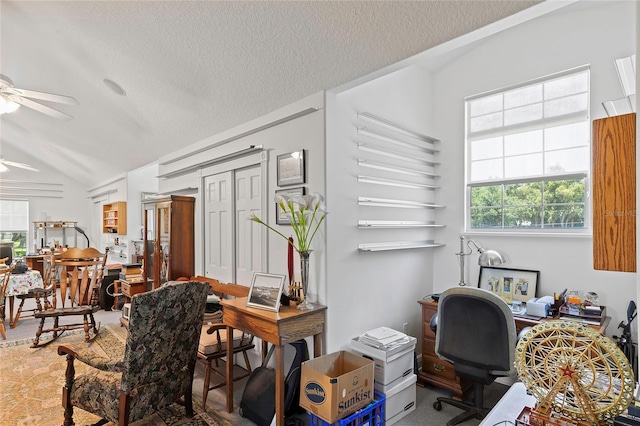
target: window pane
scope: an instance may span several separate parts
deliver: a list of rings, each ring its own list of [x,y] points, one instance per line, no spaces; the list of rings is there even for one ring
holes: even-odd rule
[[[573,179],[571,180],[557,180],[544,182],[535,182],[477,187],[471,187],[471,227],[479,229],[484,228],[522,229],[527,228],[533,229],[544,228],[557,229],[572,228],[585,229],[585,185],[586,179]],[[500,190],[504,186],[504,197]]]
[[[526,106],[504,111],[504,118],[505,126],[528,122],[536,120],[539,120],[543,118],[542,111],[542,105],[539,103],[531,105]]]
[[[503,153],[502,143],[502,137],[498,137],[496,138],[492,138],[474,141],[470,145],[470,157],[472,161],[473,161],[491,158],[502,157]]]
[[[503,105],[502,94],[498,94],[474,100],[470,102],[470,110],[469,112],[471,117],[475,117],[480,115],[484,115],[493,112],[499,111],[503,109]]]
[[[533,154],[511,157],[505,158],[505,178],[519,178],[533,176],[540,176],[543,172],[543,165],[542,161],[543,157],[541,153]]]
[[[472,118],[470,121],[470,132],[476,132],[489,129],[498,128],[503,126],[503,113],[500,112]]]
[[[542,84],[538,84],[536,85],[530,86],[506,92],[504,96],[504,108],[507,109],[540,102],[542,101]]]
[[[577,112],[586,111],[587,110],[588,98],[586,93],[582,94],[576,95],[570,97],[562,98],[555,100],[548,101],[544,103],[544,116],[548,118]]]
[[[534,182],[532,183],[525,183],[504,185],[504,206],[531,205],[541,205],[542,201],[542,182]]]
[[[503,176],[503,158],[498,158],[500,159],[485,160],[474,162],[472,164],[472,172],[471,181],[479,181],[495,179],[501,179]]]
[[[471,208],[471,228],[502,228],[502,209],[494,208]]]
[[[505,136],[505,155],[509,156],[543,151],[543,130],[535,130],[537,131],[532,131]]]
[[[495,206],[502,206],[502,185],[495,185],[493,186],[489,186],[475,187],[471,188],[471,206],[474,207],[480,206],[484,207]]]
[[[29,229],[29,201],[7,200],[0,200],[0,231],[8,231],[12,230],[25,231]]]
[[[548,206],[545,210],[545,228],[585,228],[584,209],[584,204],[579,204],[575,205],[570,205]]]
[[[552,99],[588,91],[588,76],[587,71],[546,82],[544,85],[544,95],[545,99]]]
[[[556,151],[553,151],[545,153],[545,174],[567,173],[576,172],[585,172],[589,170],[590,159],[588,147],[582,147]]]
[[[13,258],[24,257],[27,253],[27,232],[0,232],[0,240],[4,242],[14,242],[13,251]]]
[[[504,228],[542,228],[542,221],[541,206],[524,206],[522,207],[510,207],[504,209]]]
[[[548,128],[544,130],[544,143],[546,151],[579,146],[588,146],[590,138],[588,121],[560,126]]]
[[[584,203],[585,197],[585,179],[576,179],[572,180],[563,180],[544,182],[545,198],[545,204],[571,203]]]

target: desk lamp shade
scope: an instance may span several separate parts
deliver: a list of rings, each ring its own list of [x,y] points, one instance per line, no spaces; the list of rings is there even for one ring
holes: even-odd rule
[[[482,248],[479,248],[480,254],[478,262],[480,266],[491,266],[500,265],[506,263],[506,260],[503,255],[498,252],[494,250],[486,250]]]
[[[13,251],[14,243],[12,242],[0,242],[0,259],[7,257],[9,258],[6,262],[7,265],[11,265],[11,264],[13,260]]]

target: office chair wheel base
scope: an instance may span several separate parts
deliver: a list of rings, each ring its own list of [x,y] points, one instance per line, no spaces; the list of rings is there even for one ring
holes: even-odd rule
[[[435,401],[433,404],[433,408],[437,411],[441,411],[442,409],[442,403],[439,401]]]

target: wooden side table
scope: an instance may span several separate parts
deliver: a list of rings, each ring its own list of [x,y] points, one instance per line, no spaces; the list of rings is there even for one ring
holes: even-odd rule
[[[232,337],[234,328],[239,329],[258,337],[263,340],[263,357],[265,356],[267,343],[275,344],[276,350],[276,425],[284,426],[284,403],[285,387],[284,346],[291,342],[308,337],[313,335],[314,349],[314,357],[322,356],[323,346],[323,335],[326,318],[326,306],[316,305],[315,310],[301,311],[289,306],[281,306],[279,312],[275,312],[246,306],[247,297],[233,299],[225,299],[221,301],[223,308],[223,321],[227,328],[227,335]],[[226,380],[227,396],[226,407],[228,412],[233,412],[233,362],[226,362]],[[227,345],[227,360],[233,360],[233,350],[232,345]]]

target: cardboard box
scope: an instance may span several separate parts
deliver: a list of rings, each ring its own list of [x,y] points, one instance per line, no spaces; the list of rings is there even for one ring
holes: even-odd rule
[[[374,375],[376,390],[385,394],[388,386],[393,387],[395,382],[406,376],[413,373],[414,365],[414,352],[416,344],[416,338],[409,336],[409,340],[406,344],[400,345],[392,349],[387,351],[370,346],[359,341],[358,337],[351,339],[351,348],[354,353],[374,359],[375,365],[375,370]]]
[[[347,416],[364,407],[373,400],[374,365],[373,361],[347,351],[341,351],[306,361],[302,363],[301,378],[300,406],[327,422],[332,423]]]
[[[415,410],[416,400],[416,387],[417,377],[416,373],[404,378],[404,379],[385,394],[386,401],[385,412],[385,424],[389,426],[395,423],[408,414]]]

